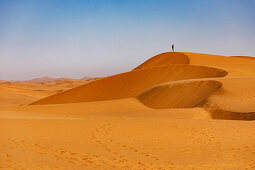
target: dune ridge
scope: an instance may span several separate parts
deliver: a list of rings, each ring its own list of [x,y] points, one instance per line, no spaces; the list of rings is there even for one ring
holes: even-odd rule
[[[254,87],[255,82],[255,78],[253,77],[246,77],[242,78],[241,77],[237,78],[231,78],[217,79],[217,81],[219,81],[223,84],[222,89],[213,95],[209,98],[209,102],[221,107],[221,109],[236,112],[254,112],[255,110],[255,85]]]
[[[189,58],[190,62],[190,64],[197,65],[208,66],[217,68],[222,69],[228,72],[227,78],[228,77],[251,76],[255,76],[255,60],[249,60],[242,58],[232,57],[216,55],[199,53],[182,52]]]
[[[217,104],[213,104],[209,102],[203,107],[209,112],[209,114],[212,119],[216,119],[231,120],[249,120],[247,121],[255,120],[255,111],[253,112],[238,112],[226,110],[222,109],[221,107],[216,105]]]
[[[70,90],[68,90],[62,93],[47,97],[31,104],[49,104],[72,103],[94,101],[110,100],[126,98],[135,97],[142,92],[153,86],[158,84],[176,80],[192,79],[197,78],[223,77],[227,75],[226,71],[215,68],[203,66],[185,65],[173,65],[169,66],[162,66],[154,67],[143,69],[139,69],[132,71],[108,77],[104,78],[98,80],[78,87]]]
[[[42,80],[34,82],[6,82],[0,85],[0,169],[96,169],[162,169],[255,169],[255,163],[254,155],[255,127],[255,108],[255,62],[249,59],[194,53],[164,53],[156,56],[129,72],[124,73],[104,78],[92,79],[85,82],[67,80],[42,82]],[[29,102],[36,102],[32,105],[19,105]],[[41,99],[43,95],[47,98]]]
[[[255,78],[253,77],[238,77],[234,78],[230,78],[216,79],[218,81],[222,83],[223,85],[221,89],[216,93],[215,93],[208,98],[208,102],[203,106],[211,115],[211,117],[214,119],[239,120],[254,120],[255,106]]]
[[[255,62],[253,57],[241,56],[233,57],[217,55],[199,53],[183,52],[168,52],[160,54],[159,54],[149,59],[142,64],[135,68],[135,69],[146,68],[154,66],[159,66],[175,64],[188,64],[195,65],[208,66],[217,68],[222,69],[228,72],[228,77],[243,76],[255,76]],[[247,60],[247,58],[251,59],[253,60]]]
[[[156,66],[168,65],[177,64],[189,64],[190,62],[188,56],[183,53],[179,52],[164,52],[166,53],[159,54],[149,59],[134,69],[134,70],[144,68],[148,68]]]
[[[233,57],[245,59],[248,59],[255,60],[255,57],[247,56],[230,56]]]

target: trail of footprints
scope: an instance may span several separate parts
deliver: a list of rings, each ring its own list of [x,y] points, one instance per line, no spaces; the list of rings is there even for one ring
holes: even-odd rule
[[[156,168],[159,169],[165,169],[161,166],[163,165],[168,168],[167,169],[171,168],[170,169],[174,167],[174,164],[168,161],[164,161],[150,153],[146,152],[144,152],[134,147],[127,145],[127,144],[116,141],[112,138],[112,129],[117,126],[116,125],[112,125],[108,123],[98,127],[94,130],[91,133],[91,140],[93,141],[103,149],[108,152],[112,154],[113,156],[112,160],[116,162],[120,166],[131,168],[132,165],[132,169],[152,169]],[[136,156],[140,157],[142,156],[149,160],[147,162],[143,162],[139,161],[135,162],[130,160],[124,155],[121,152],[118,148],[121,148],[121,150],[125,150],[134,154],[139,154]],[[116,150],[114,146],[114,145],[117,145]]]
[[[48,157],[53,156],[58,162],[62,162],[66,163],[70,165],[78,165],[84,167],[88,167],[94,169],[112,169],[116,168],[127,169],[172,169],[178,165],[172,163],[167,161],[162,160],[156,156],[150,153],[142,151],[134,147],[124,143],[117,141],[113,139],[113,130],[117,125],[104,124],[91,131],[90,136],[90,140],[96,144],[100,148],[104,150],[112,155],[111,157],[99,155],[100,154],[79,153],[75,152],[65,149],[57,147],[50,146],[46,146],[23,139],[17,139],[7,138],[1,137],[1,147],[6,147],[11,150],[18,150],[24,153],[29,155],[30,152],[34,152],[34,154],[38,154],[45,155]],[[26,165],[31,163],[30,160],[26,160],[23,162],[16,162],[12,160],[12,155],[8,153],[1,153],[0,157],[1,161],[5,161],[9,168],[22,167],[26,167]],[[143,157],[144,162],[131,160],[126,157],[121,151],[130,152],[140,158]],[[198,137],[196,140],[196,135],[199,134],[196,130],[192,129],[191,134],[196,142],[203,144],[208,144],[215,141],[213,136],[210,136],[213,140],[208,143],[204,143],[204,141],[200,141]],[[255,168],[255,161],[250,161],[248,165],[245,169],[250,168]],[[200,132],[200,135],[209,135],[209,133]],[[60,164],[55,167],[61,169]],[[31,150],[26,149],[31,147],[35,148]],[[1,165],[0,168],[4,168]]]
[[[141,152],[135,148],[119,142],[114,141],[111,137],[112,130],[113,126],[109,124],[107,124],[97,128],[91,132],[91,140],[97,144],[101,148],[113,155],[113,157],[109,158],[100,155],[90,154],[82,154],[78,153],[65,149],[57,147],[51,146],[46,146],[23,139],[19,139],[5,138],[5,141],[1,142],[8,144],[9,149],[18,150],[24,153],[24,155],[29,155],[29,153],[44,155],[48,157],[52,156],[58,161],[70,164],[71,165],[79,164],[84,167],[99,169],[107,169],[108,166],[113,169],[117,167],[121,167],[123,169],[153,169],[155,168],[163,170],[164,168],[161,167],[162,163],[169,164],[168,169],[173,167],[172,164],[166,161],[157,164],[153,163],[144,162],[138,161],[136,162],[128,160],[120,151],[116,151],[111,147],[107,145],[107,142],[120,147],[129,151],[146,157],[152,159],[156,161],[161,161],[157,157],[145,152]],[[6,154],[6,160],[8,163],[10,168],[21,167],[26,167],[26,165],[31,163],[31,160],[26,160],[22,162],[17,162],[15,163],[9,159],[12,155]],[[57,164],[54,168],[60,168]],[[25,148],[31,148],[35,148],[28,150]],[[100,136],[104,138],[100,140]],[[38,165],[39,167],[43,165]]]
[[[7,137],[6,142],[9,146],[9,149],[16,149],[20,150],[26,154],[29,154],[25,148],[33,146],[35,148],[36,148],[35,154],[40,154],[54,157],[59,161],[67,163],[72,165],[79,164],[84,167],[97,168],[104,169],[100,166],[106,163],[105,159],[100,156],[101,155],[85,154],[81,154],[64,149],[51,146],[43,146],[37,143],[28,142],[24,140],[15,140]],[[24,162],[19,162],[20,166],[27,164],[29,164],[29,160]],[[22,143],[22,148],[17,148],[20,147],[19,143]],[[10,164],[17,164],[19,163],[14,163],[9,161]],[[10,155],[7,156],[10,157]]]

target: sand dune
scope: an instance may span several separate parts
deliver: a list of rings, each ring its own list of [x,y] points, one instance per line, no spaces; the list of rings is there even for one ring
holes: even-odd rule
[[[30,80],[24,81],[13,81],[16,82],[22,82],[37,83],[54,83],[69,82],[80,82],[84,81],[86,82],[92,79],[96,79],[97,78],[88,77],[86,76],[80,79],[66,78],[62,77],[64,78],[55,78],[47,76],[44,77],[36,78]]]
[[[168,53],[164,53],[157,55],[146,61],[135,69],[137,69],[145,67],[145,68],[154,66],[167,65],[182,63],[183,64],[188,64],[197,65],[208,66],[217,68],[222,69],[228,72],[228,77],[245,76],[255,76],[255,61],[250,60],[246,60],[242,57],[232,57],[216,55],[198,53],[182,52],[166,52]]]
[[[195,107],[202,106],[208,97],[213,93],[221,88],[222,84],[217,81],[210,80],[206,81],[187,81],[189,82],[182,81],[172,82],[158,85],[146,91],[139,95],[138,94],[138,98],[142,103],[151,108],[157,109],[176,108],[191,108]]]
[[[190,53],[184,52],[184,54],[188,56],[190,60],[190,64],[208,66],[215,67],[221,69],[222,69],[228,72],[228,77],[247,76],[255,76],[255,61],[251,60],[247,60],[242,58],[238,58],[223,56],[206,54],[194,53]]]
[[[144,63],[134,69],[149,68],[155,66],[171,65],[174,64],[189,64],[190,62],[188,56],[182,53],[178,52],[167,52],[155,56],[144,62]]]
[[[84,84],[90,82],[95,81],[92,79],[86,81],[84,80],[75,80],[69,79],[63,78],[65,79],[43,78],[37,78],[39,79],[35,79],[27,81],[6,81],[1,83],[3,84],[0,84],[0,105],[23,105],[28,104],[40,99],[54,94],[59,93],[68,89],[76,87]]]
[[[94,101],[109,100],[125,98],[134,97],[143,91],[153,86],[158,84],[176,80],[191,79],[195,78],[214,77],[224,77],[228,73],[219,69],[207,67],[200,66],[184,65],[173,65],[171,66],[166,66],[154,67],[146,69],[141,69],[112,76],[95,81],[73,89],[64,92],[56,95],[51,96],[33,103],[34,104],[47,104],[70,103],[81,102]]]
[[[234,57],[246,59],[250,59],[255,60],[255,57],[247,56],[232,56],[230,57]]]
[[[217,93],[211,96],[209,101],[215,105],[221,106],[219,107],[222,109],[237,112],[251,112],[255,111],[255,85],[254,87],[255,81],[255,77],[239,78],[241,77],[237,78],[234,78],[218,79],[223,85],[221,90]]]
[[[13,119],[57,119],[61,118],[68,119],[74,119],[95,116],[113,116],[118,118],[123,117],[135,118],[140,117],[157,117],[179,119],[211,119],[208,112],[202,108],[194,108],[168,109],[166,112],[166,109],[152,109],[144,105],[136,98],[128,98],[124,99],[101,101],[89,102],[75,103],[61,104],[39,105],[29,105],[20,107],[14,106],[0,106],[0,118]],[[37,113],[36,115],[33,113]]]
[[[139,95],[138,98],[142,103],[149,107],[156,109],[176,108],[196,107],[200,106],[205,108],[211,115],[213,119],[240,120],[254,120],[255,106],[255,78],[251,77],[245,78],[208,78],[189,80],[175,81],[158,85],[153,87]]]
[[[8,87],[5,87],[0,85],[0,105],[15,105],[28,104],[32,102],[33,101],[40,99],[41,98],[37,96],[40,94],[36,94],[36,93],[32,95],[28,93],[25,91],[16,91],[16,89]],[[49,94],[41,97],[45,97],[47,96],[51,94]]]
[[[0,91],[0,169],[87,169],[208,169],[255,169],[255,155],[255,121],[246,121],[255,119],[255,60],[244,57],[230,57],[206,54],[173,52],[160,54],[143,63],[132,71],[104,78],[92,79],[88,81],[65,79],[53,81],[49,78],[38,79],[30,82],[1,82]],[[26,105],[32,101],[34,105]]]
[[[67,80],[73,80],[75,79],[61,78],[56,78],[45,76],[46,77],[36,78],[32,79],[27,81],[27,82],[38,83],[49,82],[53,82]]]
[[[0,84],[5,83],[7,81],[1,80],[0,79]]]
[[[240,58],[234,58],[227,56],[216,55],[208,54],[198,53],[184,52],[182,53],[186,55],[186,57],[187,55],[190,61],[190,64],[192,64],[207,65],[214,64],[212,65],[224,63],[233,64],[242,64],[253,63],[255,62],[247,61],[246,61]]]
[[[209,112],[212,119],[216,119],[229,120],[255,120],[255,111],[253,112],[237,112],[226,110],[221,109],[219,106],[215,105],[208,105],[206,108],[207,111]]]
[[[205,107],[208,111],[212,113],[212,117],[215,118],[219,119],[248,120],[255,120],[254,114],[255,112],[255,77],[243,78],[238,77],[240,78],[227,78],[217,80],[220,81],[223,85],[221,90],[209,97],[208,102],[205,106]]]

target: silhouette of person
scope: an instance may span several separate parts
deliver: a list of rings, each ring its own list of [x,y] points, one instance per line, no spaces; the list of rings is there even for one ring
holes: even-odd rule
[[[172,50],[174,53],[174,44],[172,44]]]

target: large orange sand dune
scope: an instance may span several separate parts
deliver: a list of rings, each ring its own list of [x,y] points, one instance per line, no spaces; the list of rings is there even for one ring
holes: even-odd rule
[[[197,78],[220,77],[224,77],[227,73],[226,71],[214,68],[206,67],[202,66],[184,65],[171,65],[169,66],[163,66],[153,67],[145,69],[139,69],[132,71],[108,77],[89,83],[53,96],[50,96],[44,99],[38,101],[32,104],[47,104],[68,103],[94,101],[109,100],[125,98],[134,97],[145,90],[153,86],[158,84],[176,80],[191,79]]]
[[[171,53],[167,52],[153,57],[131,71],[124,73],[84,83],[71,80],[62,80],[58,82],[21,82],[17,83],[9,82],[3,82],[0,87],[0,169],[123,169],[255,169],[255,108],[255,60],[245,57],[231,57],[196,53],[178,52]]]

